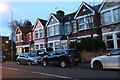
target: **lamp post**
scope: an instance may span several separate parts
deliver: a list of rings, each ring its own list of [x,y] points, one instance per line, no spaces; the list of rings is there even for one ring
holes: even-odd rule
[[[0,10],[2,11],[9,10],[11,14],[11,24],[10,22],[11,33],[10,38],[11,36],[11,62],[13,59],[13,27],[12,29],[13,23],[13,10],[9,8],[8,9],[5,5],[1,4],[0,5]]]

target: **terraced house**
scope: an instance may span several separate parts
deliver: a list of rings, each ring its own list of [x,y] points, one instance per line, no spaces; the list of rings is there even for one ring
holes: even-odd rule
[[[33,28],[33,37],[34,45],[34,49],[38,49],[45,48],[47,44],[46,39],[46,27],[45,26],[47,21],[42,19],[40,19],[38,18],[35,23],[34,27]]]
[[[16,43],[15,41],[16,45],[16,52],[17,54],[21,53],[25,53],[30,51],[30,42],[32,39],[32,34],[31,36],[32,32],[32,27],[24,27],[18,26],[15,32],[16,38]]]
[[[107,0],[102,3],[98,5],[94,6],[92,6],[84,2],[83,1],[77,11],[74,12],[66,15],[62,10],[57,11],[56,14],[52,13],[50,15],[48,21],[41,19],[38,18],[35,23],[33,29],[31,28],[19,27],[17,28],[15,33],[16,35],[16,45],[17,53],[27,52],[31,50],[31,48],[38,49],[49,47],[51,47],[55,50],[60,49],[69,49],[70,47],[70,43],[78,42],[83,38],[90,37],[99,39],[103,39],[107,47],[107,49],[115,49],[120,48],[120,7],[120,1],[116,2],[107,2]],[[71,48],[74,48],[74,45],[72,45],[73,47]]]
[[[120,48],[120,1],[118,0],[115,1],[117,2],[113,1],[115,2],[106,2],[109,0],[106,0],[101,6],[99,11],[101,15],[101,23],[102,33],[103,39],[106,44],[108,50],[110,50]]]
[[[98,13],[99,7],[100,9],[101,4],[95,6],[91,6],[88,4],[84,2],[83,1],[76,13],[74,17],[74,19],[71,24],[72,24],[72,28],[74,30],[72,30],[73,32],[70,37],[71,41],[73,40],[74,41],[78,39],[89,37],[97,38],[101,38],[100,25],[100,14]]]

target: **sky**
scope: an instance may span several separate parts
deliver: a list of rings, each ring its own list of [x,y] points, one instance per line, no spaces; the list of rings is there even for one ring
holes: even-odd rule
[[[81,2],[75,1],[77,2],[56,2],[52,1],[54,2],[0,2],[1,3],[3,4],[8,8],[12,9],[13,13],[13,19],[19,21],[21,21],[28,20],[32,22],[32,25],[34,25],[37,18],[48,20],[49,17],[51,13],[56,13],[56,11],[61,10],[62,10],[66,13],[64,14],[67,14],[77,11],[80,6]],[[11,20],[11,14],[10,10],[5,10],[7,11],[0,11],[0,25],[1,23],[0,30],[0,35],[5,36],[10,36],[10,28],[8,27],[9,23]],[[95,3],[91,2],[86,2],[91,5],[95,5],[99,4],[99,2]]]

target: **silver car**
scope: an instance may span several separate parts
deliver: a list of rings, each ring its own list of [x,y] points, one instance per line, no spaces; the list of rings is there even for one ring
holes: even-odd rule
[[[41,62],[41,57],[36,55],[37,54],[27,53],[22,53],[18,55],[17,59],[17,63],[18,65],[23,64],[29,64],[27,65],[37,64]]]
[[[91,63],[91,67],[95,69],[101,69],[106,68],[107,70],[107,68],[111,69],[109,68],[114,69],[120,69],[120,49],[115,49],[117,50],[112,51],[105,55],[92,58]]]

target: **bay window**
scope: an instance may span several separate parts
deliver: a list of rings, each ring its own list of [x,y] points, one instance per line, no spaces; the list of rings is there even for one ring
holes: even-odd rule
[[[105,12],[102,14],[102,21],[104,25],[107,25],[112,23],[111,12],[109,11]]]
[[[85,23],[84,18],[80,18],[78,21],[78,30],[82,30],[85,29]]]
[[[114,22],[120,22],[120,8],[116,8],[118,9],[114,9],[113,12],[114,18]]]

